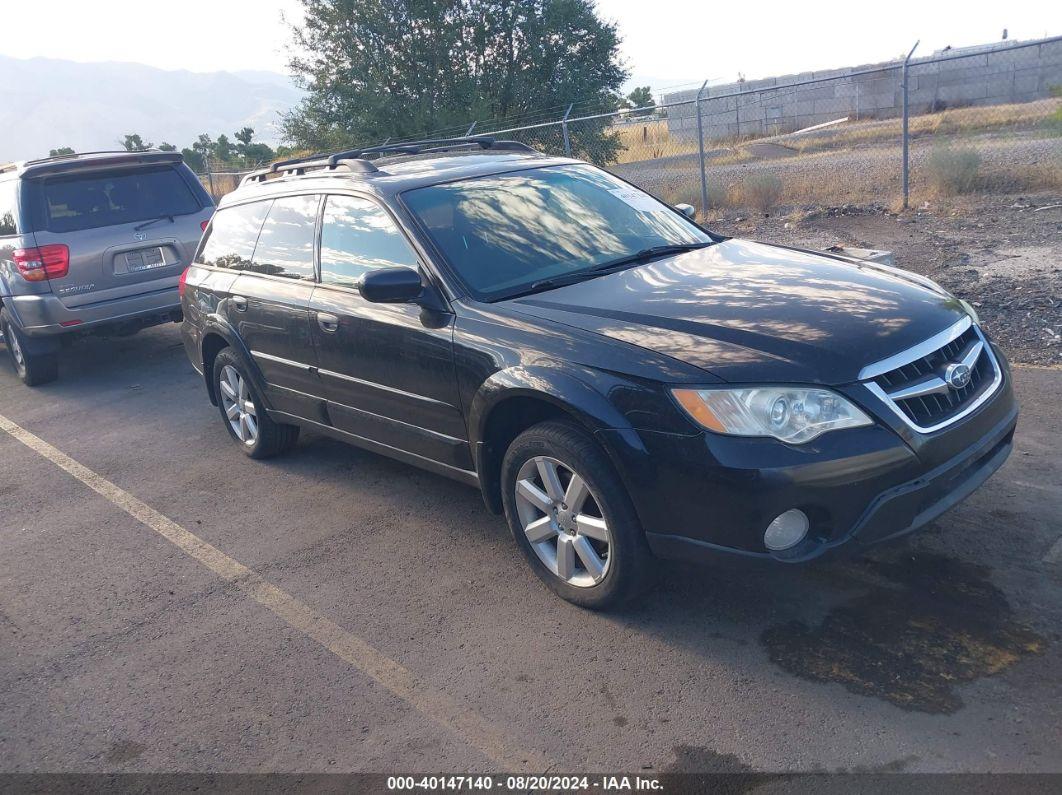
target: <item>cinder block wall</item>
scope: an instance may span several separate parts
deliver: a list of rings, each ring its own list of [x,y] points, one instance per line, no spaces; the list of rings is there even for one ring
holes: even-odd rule
[[[701,103],[704,133],[707,140],[780,134],[841,118],[890,118],[902,114],[902,68],[898,61],[709,86]],[[957,57],[962,51],[913,60],[910,65],[909,103],[912,115],[950,107],[1026,102],[1049,97],[1052,86],[1062,86],[1062,36],[1034,42],[1001,42],[984,51]],[[696,105],[692,103],[667,108],[668,130],[673,135],[696,138]],[[664,95],[664,105],[696,98],[696,89]]]

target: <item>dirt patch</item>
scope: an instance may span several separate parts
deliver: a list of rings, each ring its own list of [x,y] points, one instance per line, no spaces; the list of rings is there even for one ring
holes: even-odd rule
[[[812,628],[800,620],[769,628],[760,637],[773,662],[792,674],[814,681],[840,683],[852,692],[883,699],[906,710],[945,714],[954,713],[964,705],[955,686],[998,673],[1027,656],[1043,652],[1047,641],[1015,620],[1004,594],[987,579],[986,569],[929,552],[895,552],[890,559],[870,559],[857,564],[871,589],[831,610],[819,626]]]
[[[817,249],[837,244],[894,251],[896,265],[930,277],[977,308],[984,326],[1014,362],[1049,365],[1062,363],[1062,207],[1051,208],[1062,201],[1057,193],[1015,196],[972,196],[943,203],[926,204],[900,214],[881,204],[791,207],[770,215],[731,211],[714,216],[708,226],[724,234]]]

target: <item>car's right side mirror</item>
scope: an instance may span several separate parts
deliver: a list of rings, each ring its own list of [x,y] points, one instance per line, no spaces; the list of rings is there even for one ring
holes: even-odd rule
[[[696,211],[693,205],[685,203],[675,204],[674,208],[691,220],[695,220]]]
[[[363,278],[360,285],[361,296],[366,300],[375,303],[409,303],[419,298],[423,290],[420,273],[412,268],[395,267],[371,270]]]

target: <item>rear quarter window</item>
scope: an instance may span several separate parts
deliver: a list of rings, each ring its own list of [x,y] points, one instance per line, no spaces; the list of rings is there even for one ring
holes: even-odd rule
[[[317,214],[320,201],[320,195],[295,195],[275,199],[262,226],[254,252],[250,268],[253,272],[287,278],[314,281],[314,251]]]
[[[0,237],[18,235],[17,210],[18,181],[13,179],[0,182]]]
[[[216,210],[195,260],[197,264],[236,270],[250,270],[252,258],[261,229],[272,200],[267,200]]]
[[[195,213],[202,209],[200,200],[183,176],[170,165],[78,173],[43,179],[38,183],[43,227],[49,231],[62,233],[144,221],[169,215],[177,216]]]

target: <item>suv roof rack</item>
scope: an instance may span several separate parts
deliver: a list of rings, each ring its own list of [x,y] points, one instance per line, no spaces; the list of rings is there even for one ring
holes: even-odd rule
[[[462,147],[479,146],[482,150],[538,153],[532,147],[516,141],[500,140],[484,136],[439,139],[430,139],[379,145],[330,153],[319,153],[277,161],[266,167],[252,172],[242,179],[240,185],[264,181],[272,174],[281,173],[293,175],[302,175],[308,170],[323,170],[334,171],[341,169],[349,173],[377,173],[381,170],[369,160],[365,159],[365,155],[400,154],[412,155],[443,152]]]

